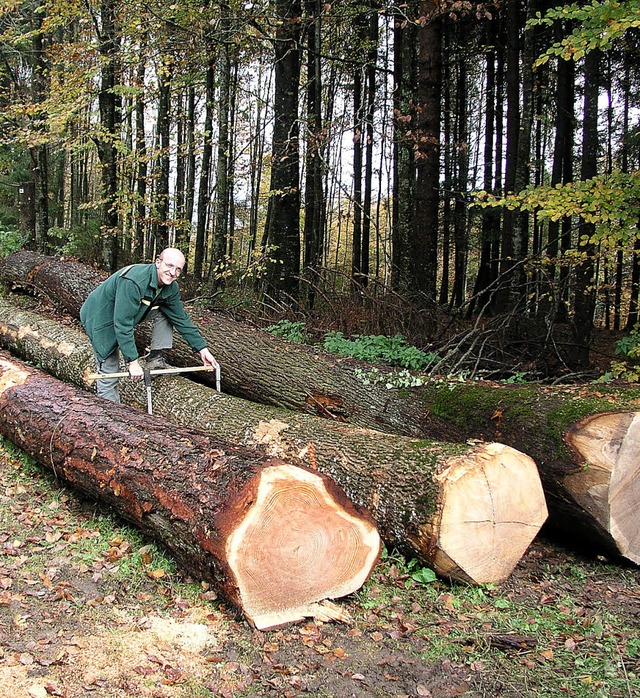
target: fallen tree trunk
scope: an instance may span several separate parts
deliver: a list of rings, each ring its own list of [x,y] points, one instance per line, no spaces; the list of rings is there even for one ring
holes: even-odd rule
[[[361,375],[362,365],[354,360],[331,355],[312,347],[293,343],[246,324],[232,320],[222,314],[199,310],[190,313],[223,368],[223,388],[225,392],[257,402],[303,412],[357,426],[417,437],[425,435],[423,426],[428,416],[428,408],[412,392],[386,389],[384,382],[367,384]],[[22,251],[7,256],[0,268],[0,280],[10,288],[21,287],[49,298],[57,306],[77,318],[84,299],[105,277],[82,263],[61,260],[28,251]],[[193,363],[193,350],[177,336],[174,349],[166,354],[173,365],[186,366]],[[141,349],[149,340],[150,332],[141,326],[136,334]],[[197,379],[214,387],[212,376],[201,375]]]
[[[201,431],[177,427],[161,418],[151,417],[129,407],[104,401],[0,352],[0,433],[81,492],[107,503],[146,533],[160,540],[190,573],[212,582],[259,630],[327,613],[318,602],[352,593],[364,583],[377,560],[381,542],[370,518],[351,504],[330,478],[247,449],[233,448]]]
[[[539,530],[547,514],[538,474],[532,459],[500,444],[456,445],[427,442],[341,425],[306,415],[250,403],[220,393],[177,376],[156,379],[152,387],[154,412],[184,424],[197,424],[225,439],[249,446],[260,445],[271,455],[300,461],[331,475],[353,501],[372,512],[384,541],[434,567],[437,573],[460,581],[483,583],[503,581],[511,572]],[[61,377],[83,385],[93,363],[89,342],[82,332],[0,301],[0,341],[2,345]],[[125,380],[120,383],[123,399],[144,409],[147,398],[141,385]]]
[[[339,418],[350,423],[438,440],[462,442],[472,439],[503,443],[530,455],[538,465],[550,510],[550,524],[567,538],[585,537],[594,546],[640,563],[640,535],[634,513],[638,474],[631,465],[640,458],[635,442],[636,414],[640,405],[640,386],[581,385],[577,386],[509,385],[498,383],[433,380],[416,389],[388,390],[381,384],[349,390],[349,407]],[[290,398],[277,401],[271,393],[289,390],[289,380],[295,386],[308,385],[310,390],[318,379],[333,396],[341,394],[345,370],[354,382],[359,381],[354,364],[332,357],[334,366],[325,354],[320,354],[314,371],[309,358],[314,351],[267,335],[221,318],[220,346],[228,347],[221,356],[223,363],[223,387],[237,394],[247,394],[258,400],[306,410],[310,407]],[[22,278],[36,278],[40,293],[67,294],[65,277],[87,278],[93,273],[82,265],[61,266],[51,258],[28,260],[29,253],[16,253],[0,271],[0,278],[11,284]],[[574,439],[573,434],[586,419],[594,428],[607,414],[621,414],[615,437],[610,430],[597,429],[602,438],[594,451],[608,454],[592,466],[594,447],[584,450],[585,442]],[[179,366],[194,360],[186,346],[182,354],[179,346],[172,359]],[[336,400],[325,416],[337,417]],[[618,448],[627,429],[624,450]],[[256,374],[269,379],[266,387]],[[271,351],[281,352],[277,362]],[[212,347],[218,351],[212,332]],[[336,390],[330,390],[335,379]]]
[[[515,450],[499,444],[456,445],[422,441],[355,428],[306,415],[254,404],[222,394],[178,376],[155,379],[152,387],[154,411],[182,424],[196,424],[228,441],[262,447],[271,455],[305,463],[330,475],[345,491],[350,499],[371,512],[386,543],[432,566],[438,574],[460,581],[475,583],[496,583],[508,577],[548,515],[534,461]],[[82,332],[0,301],[0,344],[39,364],[46,370],[81,385],[94,367],[89,341]],[[144,409],[147,399],[142,384],[124,380],[120,382],[123,399]]]

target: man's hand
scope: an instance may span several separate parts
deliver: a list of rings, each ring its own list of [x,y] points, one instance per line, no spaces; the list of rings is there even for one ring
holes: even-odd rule
[[[140,364],[139,364],[138,360],[134,360],[128,364],[128,369],[129,375],[132,380],[141,380],[144,375],[144,371]]]
[[[199,354],[204,366],[210,366],[216,368],[220,367],[218,363],[207,347],[203,348],[205,349],[200,350]]]

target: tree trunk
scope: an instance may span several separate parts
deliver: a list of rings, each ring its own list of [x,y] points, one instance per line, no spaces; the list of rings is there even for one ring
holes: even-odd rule
[[[413,118],[412,87],[414,83],[415,65],[416,28],[409,22],[405,22],[403,13],[399,11],[393,32],[394,40],[393,73],[394,77],[393,107],[394,115],[394,144],[393,173],[391,284],[393,289],[401,293],[414,293],[419,286],[415,282],[415,262],[413,245],[415,238],[415,222],[414,215],[416,195],[414,142],[411,136]]]
[[[278,21],[275,38],[273,131],[271,177],[269,191],[268,211],[265,232],[266,243],[271,247],[266,279],[268,292],[277,298],[283,294],[297,299],[299,291],[300,257],[301,248],[300,235],[299,128],[298,112],[300,73],[301,0],[276,0],[276,9]]]
[[[213,294],[220,286],[224,273],[227,256],[231,257],[229,250],[229,239],[231,232],[229,222],[229,213],[231,189],[230,175],[231,153],[231,128],[230,123],[232,95],[232,65],[233,35],[229,8],[224,3],[221,7],[221,33],[224,38],[221,42],[217,66],[219,95],[218,100],[218,140],[215,184],[216,198],[213,232],[213,245],[208,275],[208,285]]]
[[[437,279],[440,190],[440,153],[442,66],[442,25],[440,4],[431,0],[420,2],[420,28],[418,32],[418,48],[415,97],[416,105],[416,159],[415,242],[416,275],[417,287],[429,299],[436,300]]]
[[[213,143],[213,122],[215,79],[215,47],[211,33],[207,32],[205,36],[205,43],[209,57],[206,70],[205,108],[204,130],[203,139],[200,174],[198,186],[197,205],[197,214],[193,271],[195,277],[199,280],[203,279],[203,274],[207,241],[207,228],[210,205],[210,196],[209,192]]]
[[[171,90],[173,67],[173,61],[170,54],[165,54],[160,57],[157,77],[159,94],[157,120],[157,137],[159,149],[156,155],[156,170],[154,174],[156,185],[154,196],[155,209],[153,230],[154,236],[154,242],[153,257],[157,257],[169,244],[170,155],[171,109]]]
[[[97,28],[99,37],[99,50],[101,57],[101,82],[98,97],[101,131],[96,141],[98,154],[100,160],[102,176],[102,235],[103,245],[102,258],[105,268],[115,270],[118,263],[118,252],[119,214],[117,206],[118,177],[117,168],[117,141],[120,136],[121,100],[118,94],[117,87],[120,76],[121,48],[119,31],[117,23],[118,7],[118,0],[101,0],[101,27]]]
[[[590,348],[596,302],[596,297],[594,281],[596,272],[595,265],[596,246],[593,240],[595,233],[595,223],[589,222],[581,218],[579,223],[577,248],[580,260],[576,267],[575,276],[574,317],[574,335],[577,346],[574,352],[576,366],[580,368],[588,367],[590,362]],[[598,123],[598,107],[600,64],[601,53],[593,50],[585,57],[585,78],[581,172],[581,180],[588,180],[596,176],[598,169],[598,148],[599,144]]]
[[[309,282],[306,294],[309,308],[314,306],[316,292],[315,277],[322,264],[325,234],[325,202],[323,182],[324,140],[322,116],[322,84],[321,55],[322,3],[318,0],[306,0],[305,4],[308,17],[307,38],[307,79],[306,94],[307,138],[305,160],[305,211],[303,237],[304,242],[303,263],[303,273]]]
[[[546,507],[535,463],[522,453],[500,444],[457,445],[422,441],[339,425],[317,418],[258,405],[224,395],[180,377],[158,378],[153,383],[153,411],[183,425],[197,424],[228,442],[264,449],[268,455],[315,468],[331,476],[353,502],[371,512],[388,547],[396,548],[432,566],[439,575],[470,583],[495,583],[507,578],[546,518]],[[85,333],[0,301],[0,344],[26,359],[37,361],[44,369],[65,380],[86,386],[86,374],[93,369],[93,354]],[[123,380],[120,391],[125,402],[146,410],[146,392],[141,384]]]
[[[104,501],[146,533],[162,541],[190,573],[212,582],[260,630],[315,615],[314,605],[323,600],[353,593],[364,583],[377,559],[380,545],[378,535],[369,518],[357,510],[328,477],[250,451],[238,449],[196,430],[178,427],[163,420],[92,396],[5,355],[0,355],[0,433],[87,496]]]

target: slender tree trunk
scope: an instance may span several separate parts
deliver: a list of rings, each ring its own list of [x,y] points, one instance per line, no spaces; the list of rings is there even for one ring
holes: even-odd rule
[[[207,33],[206,43],[208,51],[209,61],[206,71],[205,114],[200,175],[198,187],[196,233],[193,272],[196,279],[202,280],[205,260],[206,235],[209,213],[209,193],[213,140],[213,121],[214,99],[215,69],[215,57],[213,41],[212,37]]]
[[[377,11],[378,1],[374,0],[368,22],[368,52],[365,73],[366,79],[365,102],[365,123],[364,127],[365,147],[365,157],[363,191],[362,251],[360,268],[362,284],[366,286],[369,280],[372,214],[373,164],[374,132],[374,120],[377,86],[377,63],[379,39],[379,20]]]
[[[403,15],[398,15],[395,20],[394,37],[394,93],[393,97],[394,111],[394,137],[392,227],[391,284],[394,290],[404,293],[415,293],[415,264],[413,244],[415,237],[415,220],[414,216],[416,195],[414,142],[411,136],[412,122],[414,117],[412,104],[415,67],[416,28],[412,23],[405,23]]]
[[[49,158],[47,138],[41,138],[42,142],[30,147],[31,171],[31,177],[34,184],[33,199],[34,212],[33,217],[34,229],[33,229],[35,248],[41,252],[49,252],[49,246],[48,233],[50,225],[49,214]],[[32,81],[33,101],[37,104],[42,104],[47,98],[48,94],[47,63],[45,53],[45,42],[43,34],[43,24],[46,19],[46,10],[43,3],[37,2],[37,11],[32,14],[36,25],[33,35],[33,74]],[[43,117],[35,116],[34,130],[44,132],[47,128]]]
[[[102,196],[103,200],[102,215],[103,267],[114,271],[118,264],[119,230],[119,215],[117,203],[118,182],[117,163],[117,150],[116,143],[120,136],[121,110],[121,102],[116,88],[120,79],[120,38],[117,17],[119,9],[119,0],[101,0],[101,25],[98,29],[99,51],[102,58],[100,91],[98,96],[101,130],[101,134],[97,139],[97,148],[102,170]]]
[[[171,118],[171,90],[173,67],[173,56],[165,55],[160,58],[160,70],[158,71],[159,93],[157,124],[159,150],[156,157],[156,185],[154,198],[155,202],[154,231],[155,248],[154,255],[158,254],[169,245],[170,189],[169,183],[170,169],[170,140]]]
[[[196,120],[195,88],[190,84],[187,91],[187,119],[186,142],[187,153],[186,158],[186,168],[187,166],[186,181],[185,214],[185,224],[190,239],[192,220],[193,222],[195,196],[196,164],[195,124]],[[185,244],[185,253],[188,246]]]
[[[274,248],[271,257],[274,261],[267,266],[267,290],[277,297],[283,294],[295,299],[299,292],[300,256],[301,249],[300,234],[299,135],[298,110],[300,74],[300,40],[301,0],[276,0],[276,9],[279,22],[275,38],[275,73],[274,116],[271,176],[265,237],[268,244]]]
[[[575,357],[576,367],[587,367],[589,363],[590,344],[594,318],[596,296],[594,287],[595,277],[595,245],[591,238],[595,232],[595,224],[581,219],[578,232],[579,236],[578,251],[582,257],[576,268],[576,275],[574,301],[574,333],[577,346]],[[582,145],[581,180],[587,180],[597,175],[598,150],[598,101],[601,54],[597,51],[592,51],[585,57],[585,74]]]
[[[440,3],[434,0],[420,2],[420,12],[418,37],[417,79],[415,100],[416,106],[416,150],[415,161],[417,173],[415,208],[414,246],[416,269],[416,288],[428,299],[435,300],[437,293],[438,247],[440,191],[440,145],[442,74],[442,22],[440,16]]]
[[[145,241],[147,229],[147,187],[148,165],[145,128],[145,103],[146,99],[145,80],[146,65],[145,60],[146,34],[142,39],[137,70],[137,84],[138,92],[135,99],[135,140],[137,165],[136,186],[137,193],[135,229],[133,251],[133,259],[138,261],[145,259]]]
[[[506,192],[515,192],[518,155],[518,142],[520,134],[520,32],[521,24],[519,8],[519,0],[506,0],[506,67],[505,80],[507,104],[505,180],[504,187]],[[502,277],[501,288],[496,297],[496,310],[503,312],[513,306],[513,289],[516,246],[514,236],[515,212],[504,209],[503,215],[501,241],[500,272]]]
[[[356,59],[353,66],[353,123],[354,127],[353,146],[353,219],[351,272],[354,292],[357,296],[362,273],[362,209],[363,205],[362,196],[364,137],[364,94],[363,81],[364,62]],[[356,34],[358,42],[362,42],[365,35],[366,19],[363,15],[359,15],[355,22],[357,29]]]
[[[467,235],[467,194],[469,171],[469,142],[467,108],[468,93],[467,88],[467,75],[466,58],[463,54],[459,59],[456,86],[455,147],[456,151],[455,166],[455,197],[453,221],[454,225],[454,280],[451,298],[452,305],[459,307],[464,303],[466,277],[468,236]]]
[[[322,263],[325,232],[325,206],[323,180],[323,153],[325,149],[322,116],[322,72],[321,68],[322,30],[322,3],[318,0],[306,0],[306,10],[308,18],[307,41],[307,86],[306,91],[307,103],[307,142],[306,149],[305,202],[303,272],[310,282],[307,292],[307,300],[309,307],[313,307],[315,296],[315,277]]]
[[[494,158],[496,80],[495,25],[494,20],[488,20],[485,25],[487,49],[485,53],[486,67],[485,118],[483,161],[483,188],[485,192],[494,193],[493,180]],[[497,212],[491,206],[482,210],[481,219],[480,260],[470,308],[470,313],[477,306],[481,312],[487,302],[487,291],[492,280],[491,269],[492,240]]]
[[[555,132],[551,178],[551,186],[567,184],[566,175],[572,171],[571,154],[573,148],[574,112],[574,89],[575,65],[573,61],[566,61],[559,59],[556,74],[556,82],[555,103],[556,107],[555,122]],[[546,274],[548,282],[544,287],[542,309],[548,308],[548,314],[555,319],[559,313],[561,319],[566,318],[566,310],[561,310],[562,297],[561,290],[563,285],[558,283],[557,263],[560,251],[560,235],[561,225],[559,221],[550,221],[548,228],[547,255],[550,262],[546,267]],[[568,155],[570,160],[568,168],[566,161]]]
[[[230,117],[231,107],[232,44],[230,11],[227,5],[221,4],[221,26],[223,37],[218,57],[218,141],[216,165],[216,201],[213,232],[213,246],[209,269],[208,284],[211,291],[220,287],[220,271],[224,266],[228,255],[229,225],[230,185],[229,174],[231,159]]]

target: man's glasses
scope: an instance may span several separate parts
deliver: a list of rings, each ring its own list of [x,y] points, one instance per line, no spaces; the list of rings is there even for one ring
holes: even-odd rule
[[[180,275],[182,271],[182,267],[180,267],[176,265],[167,263],[163,260],[160,260],[164,265],[169,272],[169,273],[173,275],[178,276]]]

